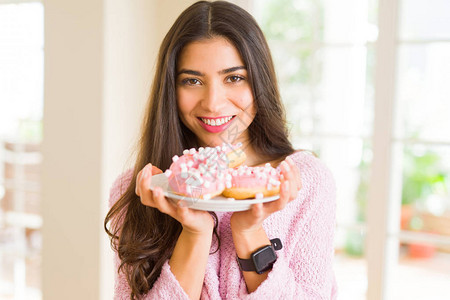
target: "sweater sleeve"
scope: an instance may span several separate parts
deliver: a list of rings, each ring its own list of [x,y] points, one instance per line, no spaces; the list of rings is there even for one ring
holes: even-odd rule
[[[151,290],[147,294],[142,297],[142,299],[184,299],[188,300],[189,298],[182,288],[177,280],[171,271],[167,260],[162,267],[161,274],[155,282]],[[114,262],[116,273],[114,291],[114,299],[119,300],[126,300],[130,299],[131,289],[127,281],[125,274],[121,271],[119,271],[120,260],[116,251],[114,254]],[[132,170],[129,170],[118,177],[113,184],[110,193],[109,203],[110,207],[116,203],[126,190],[131,181],[133,174]]]
[[[300,169],[302,178],[303,187],[296,199],[287,205],[285,209],[269,217],[265,222],[264,226],[270,238],[282,236],[283,248],[277,252],[278,258],[268,276],[255,291],[249,294],[247,290],[245,280],[241,278],[238,296],[239,299],[337,299],[336,283],[332,267],[333,263],[333,242],[335,226],[335,184],[330,172],[318,159],[308,154],[296,154],[291,157]]]

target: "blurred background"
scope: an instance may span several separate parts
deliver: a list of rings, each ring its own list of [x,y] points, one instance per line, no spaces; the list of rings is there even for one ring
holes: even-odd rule
[[[339,287],[339,299],[450,299],[450,0],[241,0],[233,2],[248,10],[260,24],[271,47],[289,123],[291,138],[296,148],[314,150],[333,172],[338,186],[335,270]],[[114,272],[111,252],[103,226],[110,186],[115,178],[132,164],[134,147],[153,72],[156,52],[165,33],[181,11],[195,1],[119,0],[44,0],[0,0],[0,299],[112,299]]]

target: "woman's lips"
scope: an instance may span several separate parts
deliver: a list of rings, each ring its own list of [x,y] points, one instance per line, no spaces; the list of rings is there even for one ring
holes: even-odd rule
[[[199,117],[197,118],[201,126],[207,131],[211,133],[217,133],[225,130],[233,121],[235,117],[236,116],[230,116],[226,117],[212,118]],[[210,123],[215,122],[223,119],[225,122],[228,117],[231,117],[231,119],[224,123],[218,126],[215,126],[207,124],[201,119],[207,120],[210,120]]]

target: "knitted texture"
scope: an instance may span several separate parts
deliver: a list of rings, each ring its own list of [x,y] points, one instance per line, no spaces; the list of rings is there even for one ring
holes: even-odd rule
[[[236,260],[236,255],[231,232],[230,223],[231,212],[216,212],[219,221],[218,232],[222,247],[215,253],[209,255],[202,292],[201,299],[312,299],[337,299],[337,289],[333,269],[333,242],[335,226],[335,184],[332,176],[328,169],[315,157],[306,152],[296,152],[290,156],[300,170],[302,181],[302,187],[296,199],[292,201],[281,211],[274,213],[264,221],[263,226],[269,238],[280,238],[283,244],[283,248],[277,252],[278,258],[268,276],[255,291],[249,294],[243,277]],[[171,271],[167,259],[160,274],[152,289],[142,299],[189,299]],[[132,172],[128,171],[121,175],[113,184],[110,195],[110,205],[114,204],[124,192],[132,178]],[[130,299],[130,289],[124,275],[120,273],[116,276],[115,287],[115,299]],[[115,265],[117,270],[119,263],[117,255],[115,255]],[[216,249],[217,243],[213,238],[212,249]]]

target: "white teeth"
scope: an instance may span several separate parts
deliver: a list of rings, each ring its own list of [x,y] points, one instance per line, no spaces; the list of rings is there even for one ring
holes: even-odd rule
[[[220,126],[228,122],[232,119],[231,115],[230,117],[228,117],[217,119],[209,119],[201,118],[202,121],[206,124],[212,126]]]

